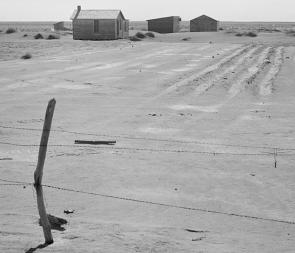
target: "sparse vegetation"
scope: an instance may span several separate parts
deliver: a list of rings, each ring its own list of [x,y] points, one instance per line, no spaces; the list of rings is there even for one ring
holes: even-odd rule
[[[138,38],[143,39],[147,36],[145,34],[141,32],[137,32],[135,36]]]
[[[8,28],[6,31],[6,34],[9,34],[16,33],[16,29],[12,28]]]
[[[143,39],[141,39],[136,36],[131,36],[129,37],[130,41],[140,41]]]
[[[245,32],[241,33],[241,32],[235,34],[235,36],[240,37],[246,36],[247,37],[257,37],[258,36],[255,32],[249,31],[251,32]]]
[[[60,39],[60,36],[55,34],[50,34],[47,38],[47,40]]]
[[[35,35],[34,38],[37,39],[43,39],[44,38],[42,34],[39,33]]]
[[[287,29],[286,34],[291,36],[295,36],[295,30],[291,29],[292,30],[288,30]]]
[[[246,31],[245,36],[252,37],[257,37],[258,35],[254,32],[247,32]]]
[[[151,32],[149,32],[145,33],[145,35],[146,37],[155,38],[155,34]]]
[[[28,59],[31,59],[32,57],[33,56],[29,53],[24,54],[21,58],[22,59],[26,59],[24,60]]]

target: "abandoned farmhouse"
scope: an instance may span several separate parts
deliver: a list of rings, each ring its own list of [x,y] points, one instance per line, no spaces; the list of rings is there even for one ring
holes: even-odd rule
[[[71,16],[72,23],[73,37],[74,40],[108,40],[125,39],[129,37],[129,21],[124,16],[121,10],[82,10],[80,5],[78,6]],[[181,18],[178,16],[168,16],[170,17],[165,17],[147,20],[148,27],[148,31],[156,32],[161,34],[170,33],[176,33],[180,31],[180,26]],[[214,32],[218,31],[219,25],[218,21],[205,15],[203,15],[194,19],[190,20],[190,32]],[[56,31],[69,30],[65,25],[63,21],[58,23],[54,24],[54,30]]]
[[[190,32],[211,32],[218,31],[219,23],[218,21],[212,18],[205,15],[200,16],[190,21]]]
[[[179,32],[180,28],[180,24],[181,18],[178,16],[169,16],[171,17],[166,17],[154,19],[147,20],[148,24],[148,30],[151,31],[161,33],[174,33]]]
[[[82,10],[80,5],[78,6],[71,16],[73,31],[73,39],[78,40],[111,40],[129,38],[129,22],[124,16],[120,10]]]

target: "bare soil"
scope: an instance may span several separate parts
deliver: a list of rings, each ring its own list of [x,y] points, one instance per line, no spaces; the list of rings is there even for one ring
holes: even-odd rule
[[[85,192],[71,192],[48,188],[44,189],[48,213],[69,220],[64,231],[53,231],[54,244],[41,249],[35,248],[45,241],[39,223],[33,186],[14,186],[0,181],[0,252],[138,252],[205,252],[215,253],[258,252],[294,252],[295,216],[294,166],[295,158],[295,85],[295,39],[283,33],[260,33],[257,38],[237,38],[232,34],[221,33],[183,33],[167,35],[156,34],[156,38],[134,43],[126,40],[105,42],[73,41],[70,35],[63,35],[60,40],[34,40],[33,33],[24,38],[22,33],[0,35],[0,179],[32,182],[38,154],[38,149],[47,101],[54,97],[57,101],[44,174],[44,184]],[[116,146],[74,145],[76,139],[97,141],[102,140],[117,140]],[[19,59],[25,53],[31,53],[33,58],[26,60]],[[274,165],[274,152],[278,152],[276,169]],[[66,209],[75,210],[73,214],[63,214]],[[184,37],[192,38],[183,42]]]

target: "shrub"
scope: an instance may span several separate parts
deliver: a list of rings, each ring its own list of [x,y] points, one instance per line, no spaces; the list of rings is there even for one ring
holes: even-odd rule
[[[24,34],[23,37],[27,37],[28,35],[29,34]]]
[[[39,33],[35,35],[34,38],[37,39],[43,39],[44,38],[42,34]]]
[[[20,58],[22,59],[31,59],[32,57],[33,56],[29,53],[27,53]]]
[[[222,31],[225,29],[221,27],[220,26],[219,30]]]
[[[287,30],[286,33],[288,35],[295,36],[295,30]]]
[[[187,38],[183,38],[182,41],[187,41],[191,40],[191,37],[185,37]]]
[[[145,35],[146,37],[155,38],[155,34],[151,32],[149,32],[145,33]]]
[[[141,39],[136,36],[132,36],[128,38],[132,41],[141,41]]]
[[[13,28],[9,28],[6,30],[6,34],[9,34],[17,32],[15,31],[17,30]]]
[[[60,36],[59,35],[51,34],[47,37],[47,40],[60,39]]]
[[[258,35],[256,33],[252,32],[247,32],[246,31],[245,36],[252,37],[257,37]]]
[[[146,37],[145,34],[144,34],[141,32],[137,32],[135,36],[141,39],[144,39]]]
[[[234,34],[236,35],[234,36],[241,37],[245,34],[241,33],[237,33],[238,34]]]
[[[242,33],[238,33],[234,36],[240,37],[244,36],[251,37],[257,37],[258,35],[256,33],[252,32],[246,32]]]

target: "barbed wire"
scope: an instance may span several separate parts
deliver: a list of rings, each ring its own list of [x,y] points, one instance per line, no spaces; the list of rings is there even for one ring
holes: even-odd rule
[[[88,136],[108,137],[111,138],[119,138],[133,140],[142,140],[159,142],[178,143],[187,144],[208,145],[214,146],[233,147],[245,148],[262,149],[266,149],[271,150],[275,149],[283,151],[295,151],[295,148],[289,148],[277,147],[265,146],[243,145],[234,144],[218,143],[214,143],[198,141],[194,140],[190,141],[185,140],[165,139],[154,138],[146,137],[141,137],[133,136],[122,134],[116,135],[100,134],[81,132],[74,131],[70,131],[58,129],[53,129],[49,131],[56,132],[67,133],[72,134]],[[42,129],[32,128],[16,127],[0,125],[0,128],[7,129],[23,130],[28,131],[36,131],[40,132],[44,130]]]
[[[144,204],[163,207],[179,209],[190,211],[194,211],[198,212],[214,214],[242,218],[248,219],[265,221],[278,223],[282,223],[291,225],[295,225],[295,221],[291,221],[262,217],[233,213],[220,211],[198,208],[184,206],[171,204],[156,202],[131,198],[105,194],[91,192],[80,190],[72,189],[61,187],[50,185],[44,184],[41,186],[48,188],[61,191],[70,192],[94,196],[119,200]],[[0,181],[13,183],[14,185],[11,184],[11,186],[34,185],[33,183],[15,181],[4,179],[0,179]]]
[[[180,153],[178,154],[185,153],[196,154],[211,155],[215,156],[219,155],[240,156],[273,156],[274,153],[270,152],[258,153],[242,153],[220,152],[215,152],[191,150],[186,150],[164,149],[143,148],[123,147],[115,147],[111,145],[109,146],[86,145],[66,144],[48,144],[47,147],[66,147],[85,148],[85,147],[93,149],[110,150],[125,151],[123,150],[129,151],[150,152],[155,152],[155,153],[159,152],[164,153]],[[22,144],[7,142],[0,142],[0,144],[5,145],[24,147],[39,147],[42,145],[34,144]],[[295,156],[295,154],[291,153],[277,153],[281,156]]]

